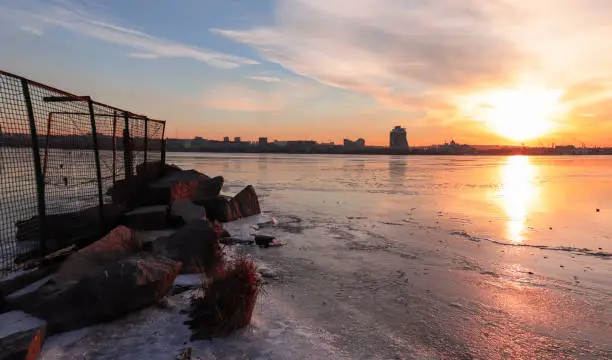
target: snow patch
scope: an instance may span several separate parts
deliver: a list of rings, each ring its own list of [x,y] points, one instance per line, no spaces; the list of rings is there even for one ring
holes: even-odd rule
[[[0,314],[0,339],[7,337],[13,334],[19,333],[27,330],[45,326],[45,321],[32,316],[21,311],[12,311],[6,313]]]

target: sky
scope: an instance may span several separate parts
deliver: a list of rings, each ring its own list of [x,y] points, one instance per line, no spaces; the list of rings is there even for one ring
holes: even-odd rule
[[[368,145],[388,145],[390,128],[398,124],[406,128],[410,145],[429,145],[454,139],[460,143],[549,145],[560,144],[612,145],[612,14],[611,0],[187,0],[173,1],[147,0],[0,0],[0,69],[150,117],[167,121],[166,137],[220,139],[225,136],[254,140],[261,136],[282,140],[308,139],[341,143],[343,138],[365,138]]]

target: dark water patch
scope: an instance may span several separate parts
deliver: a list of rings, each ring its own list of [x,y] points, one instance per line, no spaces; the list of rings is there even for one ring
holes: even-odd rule
[[[402,226],[403,224],[393,222],[385,221],[381,221],[380,223],[382,224],[396,226]]]
[[[597,251],[590,249],[565,246],[560,246],[538,245],[534,244],[512,243],[504,242],[488,238],[474,236],[464,231],[452,231],[451,235],[462,237],[473,242],[478,242],[485,241],[499,245],[504,246],[516,247],[533,248],[544,250],[559,251],[570,252],[578,255],[591,256],[606,259],[612,259],[612,253],[601,251]]]
[[[300,217],[292,215],[284,215],[279,218],[279,222],[274,226],[282,231],[294,234],[301,234],[307,229],[313,227],[304,225],[302,220]]]
[[[500,277],[500,274],[497,273],[483,268],[477,264],[465,258],[460,258],[453,261],[458,264],[460,270],[469,271],[473,271],[478,273],[482,275],[485,275],[495,277]]]

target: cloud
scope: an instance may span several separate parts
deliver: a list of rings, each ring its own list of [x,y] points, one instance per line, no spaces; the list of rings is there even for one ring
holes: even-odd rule
[[[276,77],[264,76],[249,76],[246,78],[253,80],[267,82],[287,82],[284,80]]]
[[[543,0],[537,1],[475,0],[278,0],[274,24],[245,30],[227,29],[212,29],[213,33],[256,48],[262,57],[295,72],[332,86],[368,94],[384,104],[407,109],[452,109],[452,98],[458,93],[481,92],[485,89],[511,87],[526,77],[554,87],[564,87],[581,80],[586,75],[582,69],[595,76],[605,72],[612,73],[607,61],[612,52],[612,42],[607,40],[612,33],[608,19],[612,17],[612,3],[599,0]],[[554,9],[556,16],[550,17],[550,9]]]
[[[155,59],[159,58],[159,56],[155,54],[149,53],[128,53],[127,56],[129,57],[141,59]]]
[[[138,30],[123,27],[101,19],[90,13],[73,2],[69,1],[46,3],[39,1],[24,1],[24,6],[18,7],[21,3],[13,4],[14,8],[0,5],[0,11],[9,19],[23,23],[40,23],[46,26],[54,26],[106,42],[124,46],[137,50],[137,57],[149,59],[155,57],[180,58],[188,58],[203,62],[219,68],[234,68],[246,65],[259,64],[254,60],[215,51],[155,37]]]
[[[297,73],[317,80],[325,84],[366,93],[386,103],[411,105],[414,98],[424,98],[425,93],[434,89],[448,90],[464,86],[468,82],[475,84],[490,84],[505,78],[521,61],[521,56],[506,40],[490,31],[492,19],[489,15],[491,6],[481,7],[482,2],[473,0],[457,1],[442,0],[403,2],[391,0],[285,0],[278,3],[276,25],[248,30],[232,30],[212,29],[214,33],[257,48],[263,57]]]
[[[42,36],[43,35],[43,31],[42,30],[37,28],[24,25],[25,26],[21,26],[20,29],[31,34],[32,35],[38,36]]]

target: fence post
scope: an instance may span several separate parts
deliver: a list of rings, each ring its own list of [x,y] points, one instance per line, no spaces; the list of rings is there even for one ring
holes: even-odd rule
[[[144,144],[144,168],[146,174],[147,166],[148,146],[148,126],[149,120],[146,116],[145,119],[145,125]]]
[[[29,122],[32,145],[37,191],[38,210],[39,222],[40,248],[40,255],[46,254],[46,237],[47,233],[46,224],[45,184],[42,172],[38,139],[36,129],[36,124],[32,104],[28,81],[25,79],[21,79],[25,103],[26,105]]]
[[[165,130],[166,124],[165,120],[162,124],[161,144],[161,167],[162,169],[165,168],[166,158],[166,149]]]
[[[130,184],[133,173],[132,172],[132,153],[130,137],[129,126],[129,117],[127,113],[128,112],[124,112],[124,120],[125,122],[123,134],[124,158],[124,163],[125,175],[126,179]]]
[[[166,141],[167,140],[163,139],[161,141],[161,165],[160,169],[162,169],[162,172],[165,167],[166,159]]]
[[[104,213],[104,204],[102,187],[101,164],[100,165],[99,151],[97,135],[96,122],[93,107],[93,103],[92,99],[87,97],[90,116],[91,124],[92,136],[94,151],[96,170],[98,193],[99,208],[100,224],[100,230],[104,229],[104,225],[105,220]]]
[[[113,116],[113,124],[112,137],[113,141],[112,146],[112,174],[113,186],[115,185],[116,181],[116,152],[117,144],[116,139],[117,117],[117,111],[114,111]]]
[[[45,147],[43,165],[42,172],[43,176],[43,180],[47,179],[46,178],[46,173],[48,157],[49,141],[51,129],[51,125],[53,118],[53,112],[49,112],[47,124],[47,131],[45,141]]]

